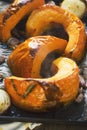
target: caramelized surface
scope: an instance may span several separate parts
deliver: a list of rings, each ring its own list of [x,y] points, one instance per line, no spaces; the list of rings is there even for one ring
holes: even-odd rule
[[[6,42],[11,36],[11,32],[20,21],[21,20],[27,15],[28,15],[36,8],[44,4],[44,0],[13,0],[15,1],[11,4],[10,5],[5,11],[0,14],[0,39],[2,42]]]
[[[49,54],[54,51],[55,51],[60,54],[62,54],[67,44],[66,40],[60,39],[53,36],[35,36],[37,37],[33,37],[26,40],[17,47],[10,55],[7,62],[10,69],[13,75],[23,77],[42,77],[40,76],[41,66],[43,62],[47,56]]]
[[[49,78],[31,78],[27,78],[11,77],[7,77],[5,80],[5,86],[7,91],[10,95],[13,103],[17,106],[23,109],[27,110],[38,111],[38,110],[41,111],[47,110],[48,108],[52,108],[52,107],[62,103],[65,104],[70,102],[73,101],[76,97],[78,93],[79,85],[79,71],[78,67],[75,62],[70,59],[61,57],[61,58],[56,59],[53,63],[58,69],[57,73],[53,76]],[[63,72],[64,70],[64,74]]]
[[[67,46],[65,50],[65,56],[72,58],[77,61],[81,60],[83,56],[85,51],[86,41],[86,34],[84,25],[80,19],[73,14],[65,10],[64,10],[58,6],[46,5],[45,5],[41,7],[40,8],[33,11],[28,20],[26,24],[26,32],[28,36],[32,36],[41,35],[45,30],[49,29],[51,24],[53,23],[55,24],[59,23],[57,24],[62,24],[62,25],[67,33],[69,38]]]

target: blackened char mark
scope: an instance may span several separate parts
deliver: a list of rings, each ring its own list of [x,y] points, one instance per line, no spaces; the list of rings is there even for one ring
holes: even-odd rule
[[[30,49],[30,53],[32,57],[33,58],[34,58],[38,50],[37,48],[33,49]]]
[[[4,24],[9,17],[17,12],[20,8],[20,7],[15,5],[11,5],[7,10],[5,14],[4,13],[3,24]]]
[[[54,81],[54,83],[48,82],[50,83],[44,82],[39,83],[41,84],[41,86],[45,92],[46,98],[50,101],[57,100],[58,102],[59,98],[63,95],[62,94],[59,88],[55,83]]]
[[[17,4],[12,3],[9,7],[4,15],[3,21],[3,25],[9,17],[17,12],[21,7],[25,5],[29,2],[33,2],[33,0],[22,0]]]

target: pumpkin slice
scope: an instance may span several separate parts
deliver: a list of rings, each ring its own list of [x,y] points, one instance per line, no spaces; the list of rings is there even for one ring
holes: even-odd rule
[[[59,52],[57,53],[62,54],[67,44],[67,41],[59,38],[57,38],[53,36],[35,36],[37,37],[33,37],[26,40],[17,47],[9,56],[7,62],[10,69],[13,75],[21,77],[27,77],[25,78],[30,77],[41,77],[40,72],[42,64],[44,60],[48,55],[50,53],[54,51]]]
[[[25,110],[38,111],[43,111],[48,109],[49,108],[55,107],[57,105],[62,103],[65,104],[70,102],[74,100],[76,97],[78,93],[79,85],[79,69],[75,62],[72,60],[68,58],[60,57],[53,62],[52,67],[53,68],[57,67],[56,68],[56,69],[57,70],[55,75],[49,78],[22,78],[13,76],[11,77],[7,77],[5,80],[5,86],[6,90],[9,94],[11,97],[13,104]],[[55,69],[51,69],[54,71]]]
[[[11,32],[12,30],[25,15],[27,15],[36,8],[44,4],[45,3],[44,0],[13,0],[15,1],[11,4],[10,5],[5,11],[0,14],[0,39],[2,42],[6,42],[11,36]]]
[[[86,46],[85,48],[86,42],[86,35],[85,28],[81,20],[73,14],[65,10],[58,6],[54,5],[45,5],[43,6],[42,6],[38,9],[34,10],[28,19],[26,25],[26,30],[27,36],[32,36],[41,35],[46,29],[50,28],[51,24],[61,24],[64,28],[69,37],[68,43],[65,50],[65,54],[66,56],[71,58],[77,61],[81,60],[84,54],[85,50]]]

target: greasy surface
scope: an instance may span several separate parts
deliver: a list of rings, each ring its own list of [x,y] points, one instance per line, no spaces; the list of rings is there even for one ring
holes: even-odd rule
[[[40,122],[47,123],[37,129],[43,130],[46,129],[53,130],[53,129],[57,130],[58,128],[62,130],[68,129],[72,130],[75,129],[81,130],[85,129],[86,130],[87,128],[86,123],[87,125],[87,92],[85,89],[84,92],[84,100],[78,104],[79,103],[73,103],[69,106],[67,108],[63,108],[59,109],[59,112],[57,109],[53,111],[47,113],[34,113],[28,112],[28,113],[17,108],[12,105],[8,111],[2,115],[0,115],[0,121],[1,123],[5,122],[8,124],[0,124],[0,128],[4,128],[5,126],[5,130],[9,126],[11,126],[11,129],[13,129],[13,125],[15,126],[14,128],[18,128],[23,125],[21,124],[17,125],[17,122],[16,122],[12,124],[12,120],[13,121],[26,121],[31,122],[29,121],[36,123],[36,122]],[[11,74],[8,67],[7,66],[6,62],[0,65],[0,73],[2,73],[3,77],[6,77],[11,75]],[[8,49],[6,45],[2,45],[0,42],[0,55],[2,55],[6,57],[7,58],[11,51],[12,50]],[[87,61],[86,63],[87,57],[86,59],[85,57],[83,62],[81,62],[81,66],[83,74],[83,75],[87,80],[87,74],[85,70],[87,70],[86,65],[87,67]],[[0,87],[4,87],[3,83],[0,79]],[[2,6],[1,5],[0,10],[4,10],[1,8],[4,7]],[[63,124],[61,125],[59,125],[60,121]],[[11,121],[11,123],[8,123],[8,120]],[[80,124],[85,124],[85,127],[84,125],[80,126],[82,125]],[[87,18],[84,20],[87,21]],[[1,1],[0,1],[0,2],[5,3]],[[64,123],[66,125],[63,125]],[[71,123],[72,125],[69,124]],[[11,0],[7,0],[9,1]],[[74,124],[75,122],[75,126]],[[55,124],[56,123],[58,124]],[[77,124],[79,125],[76,125]]]
[[[14,2],[10,5],[9,6],[7,9],[0,14],[0,41],[5,42],[11,37],[11,32],[13,28],[17,25],[22,18],[30,13],[31,13],[31,11],[38,7],[39,7],[39,6],[44,4],[44,0],[27,0],[23,1],[23,0],[22,1],[18,0],[14,0]]]
[[[79,18],[72,14],[64,10],[57,6],[48,5],[44,5],[46,6],[43,6],[33,12],[32,13],[28,20],[26,24],[26,31],[28,36],[34,36],[42,34],[44,30],[48,29],[48,27],[49,29],[52,23],[57,24],[57,23],[62,24],[64,28],[69,36],[69,40],[67,46],[65,50],[65,55],[68,57],[70,57],[77,61],[82,59],[81,58],[83,57],[85,49],[86,39],[86,35],[84,25]]]
[[[5,85],[6,91],[10,94],[13,104],[15,104],[17,106],[26,110],[36,111],[38,110],[43,111],[47,109],[48,108],[52,108],[52,107],[62,103],[65,104],[70,102],[74,100],[76,97],[78,93],[79,87],[79,71],[78,67],[74,61],[70,59],[61,57],[63,58],[59,58],[54,61],[53,64],[58,69],[55,75],[49,78],[43,78],[39,79],[35,78],[28,78],[10,77],[5,79]]]
[[[41,66],[44,60],[47,56],[50,53],[54,51],[55,51],[60,54],[62,54],[65,48],[67,43],[66,40],[64,40],[57,38],[53,36],[38,36],[36,37],[30,38],[26,40],[15,49],[10,55],[7,62],[10,69],[13,75],[23,77],[35,77],[33,78],[37,77],[37,78],[41,77],[40,74]]]

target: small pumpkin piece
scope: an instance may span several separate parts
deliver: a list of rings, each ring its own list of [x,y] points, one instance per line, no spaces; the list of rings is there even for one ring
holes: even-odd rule
[[[0,14],[0,41],[5,42],[11,37],[11,32],[13,28],[17,25],[22,18],[30,13],[36,8],[44,4],[45,3],[44,0],[14,0],[12,4],[9,4],[11,5],[7,8],[9,9],[7,9]]]

